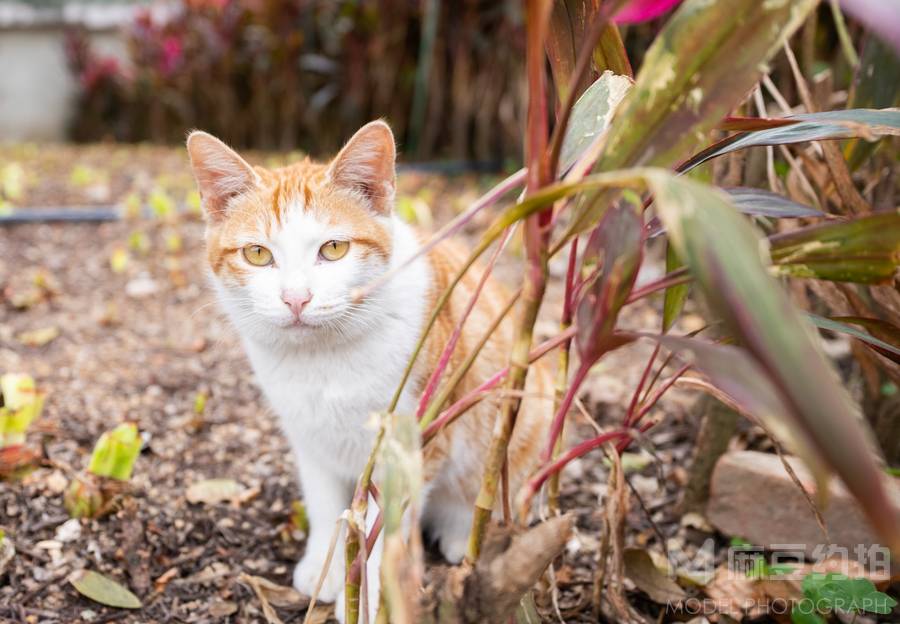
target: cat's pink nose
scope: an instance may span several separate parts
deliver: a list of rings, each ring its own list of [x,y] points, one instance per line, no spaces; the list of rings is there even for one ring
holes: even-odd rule
[[[286,290],[282,292],[282,300],[290,309],[295,317],[299,317],[304,307],[311,301],[312,297],[311,291],[307,289],[301,290]]]

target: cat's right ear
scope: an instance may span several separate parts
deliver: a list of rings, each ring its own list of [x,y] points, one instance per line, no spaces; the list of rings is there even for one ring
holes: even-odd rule
[[[214,221],[223,218],[232,199],[253,189],[260,183],[260,177],[244,159],[220,140],[205,132],[193,130],[187,138],[187,147],[193,172],[198,185],[203,206],[210,219]]]

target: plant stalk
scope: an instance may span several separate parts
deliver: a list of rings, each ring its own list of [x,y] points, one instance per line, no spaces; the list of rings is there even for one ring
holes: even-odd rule
[[[345,550],[345,563],[347,572],[345,582],[345,623],[350,624],[356,624],[358,620],[360,603],[360,584],[361,570],[365,563],[365,550],[361,547],[360,530],[365,532],[365,518],[367,511],[371,480],[376,460],[385,432],[385,428],[382,424],[379,429],[374,442],[372,450],[362,473],[359,478],[351,505],[351,516],[348,523]],[[360,518],[362,525],[360,529]]]
[[[565,332],[572,324],[574,305],[574,285],[578,251],[578,237],[574,237],[572,241],[569,253],[565,285],[563,308],[560,323],[560,333]],[[558,411],[561,403],[566,393],[566,387],[568,380],[571,340],[567,340],[561,347],[559,354],[554,394],[554,414]],[[559,473],[555,472],[551,477],[548,486],[548,507],[551,515],[558,515],[560,511],[559,499],[560,493],[560,484]],[[564,435],[564,428],[562,429],[554,447],[552,457],[556,458],[562,450]]]
[[[510,360],[510,373],[507,379],[508,393],[503,402],[502,411],[496,422],[475,507],[466,560],[473,564],[479,557],[485,532],[495,504],[497,492],[507,460],[507,451],[521,403],[521,394],[527,377],[534,326],[546,287],[549,234],[548,226],[552,218],[552,202],[539,212],[528,217],[524,228],[524,243],[527,264],[522,291],[523,308],[517,324]],[[553,174],[550,168],[547,148],[548,134],[546,75],[544,48],[552,5],[549,0],[526,0],[526,69],[528,84],[528,103],[526,149],[526,159],[528,163],[527,193],[534,193],[551,182]],[[509,497],[508,488],[504,488],[504,496]],[[507,501],[502,508],[509,510]]]

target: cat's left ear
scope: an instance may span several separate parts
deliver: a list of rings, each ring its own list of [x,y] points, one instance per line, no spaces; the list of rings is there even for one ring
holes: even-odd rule
[[[193,131],[187,139],[187,147],[193,172],[199,188],[203,206],[212,221],[218,221],[224,218],[233,200],[257,187],[261,178],[246,161],[219,139],[205,132]]]
[[[328,171],[329,177],[333,184],[358,192],[366,199],[374,212],[383,215],[391,212],[395,190],[395,171],[396,149],[392,132],[385,122],[378,120],[367,124],[357,131],[331,163]]]

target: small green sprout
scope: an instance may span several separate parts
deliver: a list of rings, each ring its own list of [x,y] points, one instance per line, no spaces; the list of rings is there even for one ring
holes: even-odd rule
[[[146,234],[139,230],[135,230],[129,235],[128,242],[128,247],[132,250],[140,254],[146,254],[150,249],[151,245],[150,240]]]
[[[155,189],[149,194],[148,203],[154,215],[160,219],[166,219],[175,215],[175,203],[171,197],[162,189]]]
[[[774,565],[770,565],[762,555],[759,555],[754,558],[752,566],[747,572],[747,577],[753,580],[764,580],[784,576],[792,572],[794,568],[789,565],[778,564]]]
[[[32,377],[26,374],[15,374],[11,373],[0,376],[0,448],[23,444],[25,440],[25,434],[28,428],[41,412],[44,401],[44,394],[38,391]]]
[[[140,451],[142,443],[135,423],[123,423],[111,431],[103,434],[95,445],[88,470],[91,474],[123,481],[127,481],[131,476],[134,464]]]
[[[178,253],[182,250],[183,244],[180,234],[176,231],[168,231],[165,236],[165,244],[166,248],[169,253]]]
[[[804,598],[792,608],[791,619],[794,624],[825,624],[827,615],[837,610],[846,613],[857,615],[864,613],[888,615],[898,603],[894,598],[877,590],[872,582],[865,578],[853,578],[837,573],[826,574],[813,572],[804,577],[802,584]]]
[[[74,478],[64,496],[64,505],[71,516],[76,518],[87,517],[99,517],[109,510],[117,496],[123,492],[132,474],[134,465],[141,448],[142,442],[135,423],[123,423],[112,430],[101,435],[94,448],[87,472]]]
[[[200,415],[204,413],[206,405],[207,399],[208,398],[206,393],[202,391],[198,391],[195,397],[193,410],[195,414]]]
[[[92,168],[82,165],[76,165],[72,170],[69,177],[69,180],[72,185],[78,187],[86,187],[96,183],[102,180],[104,176],[103,173]]]
[[[93,518],[101,515],[104,508],[104,498],[100,486],[88,475],[79,475],[72,480],[64,495],[64,507],[72,518]]]

